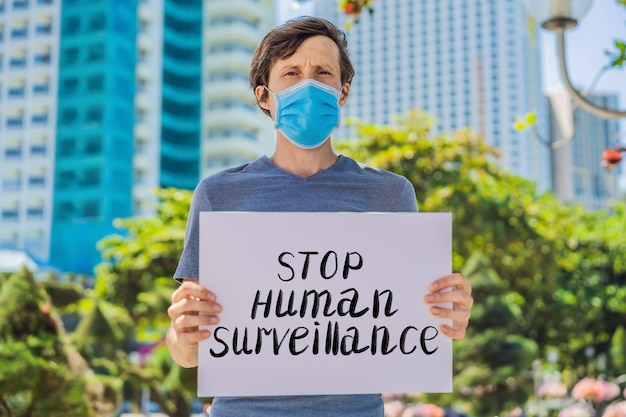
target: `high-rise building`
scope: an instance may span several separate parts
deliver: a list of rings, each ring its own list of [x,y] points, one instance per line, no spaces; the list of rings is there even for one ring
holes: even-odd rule
[[[56,101],[58,66],[58,40],[60,8],[61,0],[0,0],[0,248],[23,249],[40,261],[47,261],[50,249],[50,230],[52,214],[53,177],[56,129]]]
[[[64,271],[90,274],[101,258],[96,243],[109,234],[120,232],[113,227],[114,218],[152,214],[156,187],[194,188],[203,175],[250,160],[270,151],[274,140],[271,122],[257,107],[247,80],[252,55],[263,34],[276,23],[274,0],[0,0],[0,248],[24,249],[38,259]]]
[[[120,217],[129,217],[132,213],[135,95],[136,42],[137,32],[137,0],[89,1],[65,0],[62,5],[60,47],[60,61],[55,173],[54,178],[53,215],[50,258],[52,264],[62,270],[88,274],[101,258],[95,244],[99,239],[114,232],[113,219]]]
[[[133,214],[137,216],[147,216],[154,213],[155,190],[160,186],[160,167],[162,118],[161,114],[162,98],[163,58],[164,4],[163,0],[140,0],[138,7],[137,63],[136,72],[135,122],[134,131],[133,184],[132,196],[133,200]]]
[[[201,112],[203,5],[203,0],[164,0],[163,17],[162,76],[161,127],[160,186],[193,189],[198,182],[201,164],[200,142],[201,136]]]
[[[342,117],[355,118],[367,123],[388,124],[413,109],[421,109],[438,120],[433,133],[449,132],[468,127],[479,133],[501,153],[500,165],[506,170],[537,182],[538,189],[545,190],[551,187],[549,151],[533,138],[530,132],[516,132],[511,128],[516,117],[532,111],[545,115],[545,102],[543,98],[539,43],[532,24],[528,22],[522,0],[487,1],[483,0],[386,0],[373,2],[374,14],[363,13],[359,21],[347,30],[351,57],[356,70],[350,96]],[[347,17],[338,9],[336,0],[316,0],[309,2],[314,14],[327,18],[340,26],[344,25]],[[353,133],[343,126],[335,137],[350,137]],[[539,130],[546,135],[548,123],[540,119]]]
[[[271,120],[257,108],[254,93],[249,86],[248,77],[252,57],[257,46],[266,32],[276,24],[275,0],[209,0],[205,4],[203,81],[202,134],[202,175],[206,175],[221,169],[249,161],[271,150],[274,138]]]
[[[619,121],[601,118],[581,110],[574,105],[569,94],[563,86],[549,91],[550,113],[550,141],[565,144],[553,150],[553,175],[554,193],[564,203],[580,203],[590,210],[609,208],[617,201],[618,189],[618,170],[609,170],[601,165],[601,157],[604,150],[614,147],[618,143]],[[597,105],[607,108],[618,108],[617,94],[592,94],[586,98]]]

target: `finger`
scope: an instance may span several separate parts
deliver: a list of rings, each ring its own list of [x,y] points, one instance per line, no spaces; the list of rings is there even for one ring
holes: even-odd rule
[[[215,301],[217,298],[215,294],[205,288],[201,286],[196,282],[190,281],[185,281],[173,292],[172,297],[172,304],[173,304],[185,298],[193,298],[210,301]]]
[[[170,306],[168,309],[168,314],[171,319],[174,320],[179,316],[185,314],[196,314],[200,313],[213,314],[218,314],[222,312],[222,307],[219,303],[208,301],[189,298],[183,298]]]
[[[446,288],[455,288],[466,292],[470,295],[472,290],[469,283],[460,273],[454,273],[449,275],[442,277],[432,282],[429,287],[429,290],[433,292],[440,291]]]
[[[431,314],[435,315],[435,316],[461,322],[467,322],[470,317],[470,310],[464,307],[459,307],[457,306],[453,309],[449,309],[438,306],[432,306],[430,309]]]
[[[197,344],[197,343],[210,337],[212,333],[208,330],[196,330],[198,331],[189,332],[177,333],[177,338],[179,343],[189,345]]]
[[[454,322],[452,326],[444,324],[439,327],[439,330],[447,336],[453,339],[461,339],[465,337],[467,329],[468,322]]]
[[[429,294],[424,297],[424,301],[429,304],[437,303],[452,302],[458,303],[465,306],[470,307],[473,305],[473,299],[470,294],[464,291],[458,290],[448,291],[433,293]]]
[[[214,325],[219,323],[219,317],[215,315],[204,315],[182,314],[172,321],[172,326],[177,333],[194,332],[198,330],[200,326],[207,326]]]

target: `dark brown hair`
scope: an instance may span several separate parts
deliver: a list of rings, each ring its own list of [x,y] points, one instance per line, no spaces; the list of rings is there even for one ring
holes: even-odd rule
[[[346,34],[330,22],[324,19],[316,17],[301,17],[290,20],[267,33],[257,48],[253,57],[249,77],[250,85],[253,90],[258,86],[268,84],[270,70],[277,61],[291,57],[306,39],[320,35],[325,36],[334,41],[340,53],[341,84],[351,83],[355,72],[348,53]],[[268,92],[264,91],[261,101],[266,101]],[[268,110],[261,108],[265,114],[270,115]]]

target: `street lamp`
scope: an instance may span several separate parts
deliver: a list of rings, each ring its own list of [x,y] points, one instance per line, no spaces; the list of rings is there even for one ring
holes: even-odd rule
[[[587,101],[585,97],[577,90],[573,86],[569,77],[566,64],[565,49],[565,31],[576,26],[579,20],[586,14],[590,7],[593,0],[524,0],[525,7],[529,15],[542,24],[542,27],[555,32],[557,37],[557,47],[560,75],[564,83],[566,88],[571,95],[575,103],[584,110],[597,116],[608,119],[613,119],[626,117],[626,111],[620,111],[604,108]]]

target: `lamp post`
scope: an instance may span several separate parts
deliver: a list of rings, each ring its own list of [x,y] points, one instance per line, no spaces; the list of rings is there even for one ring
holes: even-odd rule
[[[614,119],[626,117],[626,111],[621,111],[604,108],[588,101],[579,91],[574,88],[570,80],[567,69],[565,51],[565,31],[576,26],[581,18],[588,12],[593,0],[524,0],[525,7],[529,15],[533,17],[536,21],[541,23],[542,27],[556,33],[557,41],[557,52],[559,64],[559,70],[563,83],[577,105],[584,110],[597,116],[607,119]]]

